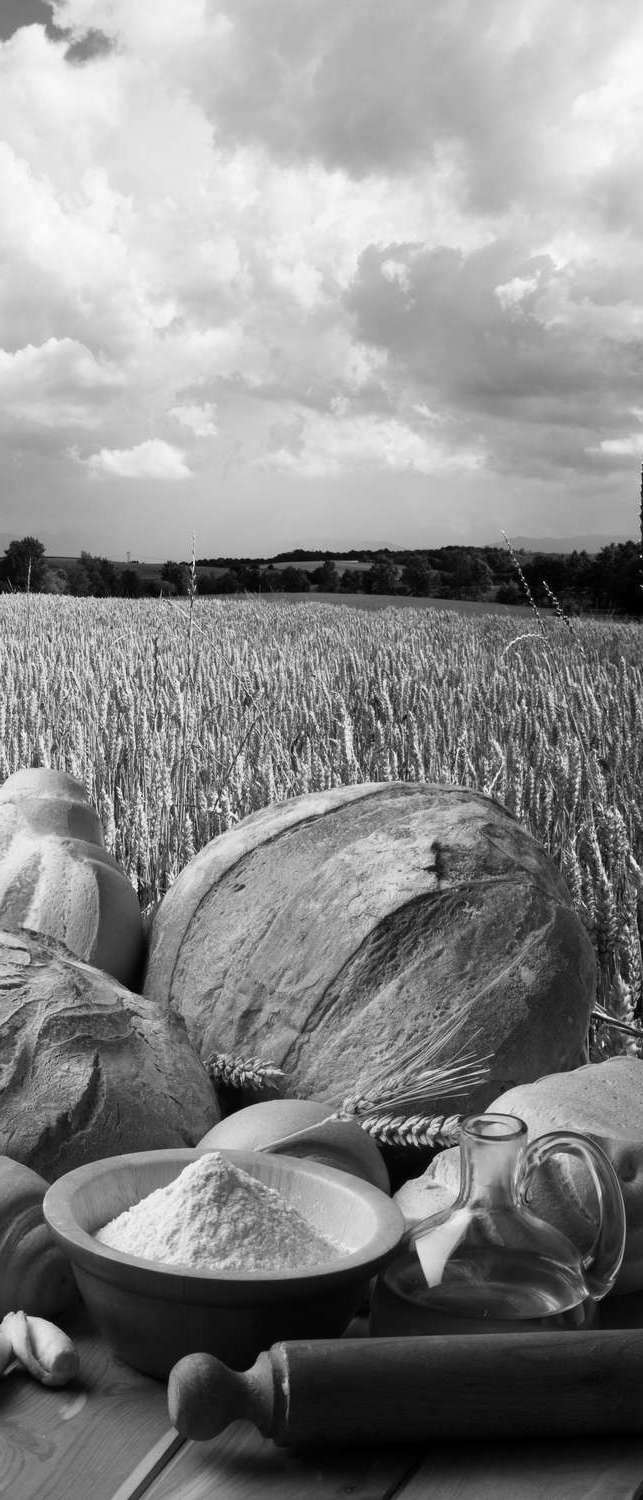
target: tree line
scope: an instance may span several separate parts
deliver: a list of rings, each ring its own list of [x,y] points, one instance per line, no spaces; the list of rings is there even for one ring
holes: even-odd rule
[[[539,609],[555,608],[557,604],[569,615],[598,610],[638,618],[643,612],[643,579],[640,550],[633,541],[606,545],[596,555],[579,550],[568,554],[520,553],[514,558],[506,548],[450,546],[430,550],[361,552],[304,554],[302,548],[267,559],[201,558],[196,561],[196,590],[200,596],[281,593],[316,593],[364,594],[477,600],[524,606],[527,588]],[[27,537],[11,542],[0,561],[0,590],[63,593],[78,597],[180,596],[189,594],[193,579],[188,562],[168,560],[156,569],[135,562],[124,567],[83,550],[79,559],[51,562],[38,538]]]

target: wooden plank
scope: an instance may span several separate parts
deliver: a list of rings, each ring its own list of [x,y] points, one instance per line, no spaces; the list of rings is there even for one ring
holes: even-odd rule
[[[64,1325],[76,1342],[80,1353],[80,1375],[76,1383],[59,1390],[45,1388],[20,1370],[0,1378],[0,1496],[23,1500],[108,1500],[168,1430],[166,1385],[139,1374],[115,1359],[81,1313],[72,1321],[67,1319]]]
[[[614,1439],[609,1441],[591,1440],[479,1444],[437,1447],[424,1460],[403,1489],[403,1500],[443,1500],[595,1500],[633,1500],[643,1476],[643,1444],[641,1440]]]
[[[347,1493],[354,1500],[384,1500],[402,1486],[421,1460],[421,1450],[408,1448],[316,1452],[305,1454],[277,1447],[247,1422],[235,1422],[221,1436],[207,1443],[188,1443],[146,1492],[145,1500],[197,1500],[236,1500],[302,1500],[302,1496],[314,1495],[316,1500],[346,1500]]]
[[[174,1429],[170,1429],[144,1458],[113,1495],[110,1500],[141,1500],[147,1493],[154,1479],[163,1472],[168,1463],[183,1446],[185,1442]]]

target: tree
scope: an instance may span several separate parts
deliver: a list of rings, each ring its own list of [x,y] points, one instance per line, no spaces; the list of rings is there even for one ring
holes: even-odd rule
[[[364,588],[364,579],[365,575],[364,571],[357,569],[345,568],[341,574],[339,587],[342,592],[351,593],[363,592]]]
[[[87,597],[91,591],[89,578],[85,568],[80,562],[74,561],[66,566],[65,571],[67,578],[67,589],[70,595],[77,597]]]
[[[547,553],[536,553],[531,560],[523,563],[523,572],[536,603],[543,608],[552,607],[545,583],[561,602],[567,588],[570,577],[569,559],[565,554]]]
[[[6,549],[2,570],[4,578],[13,588],[20,590],[40,591],[44,582],[45,568],[45,547],[36,537],[27,536],[18,541],[12,541]]]
[[[496,594],[496,602],[503,604],[515,606],[524,605],[526,602],[526,596],[516,581],[510,579],[498,587]]]
[[[493,585],[493,580],[491,571],[484,557],[474,551],[464,549],[458,554],[452,576],[454,598],[462,597],[476,599],[483,597]]]
[[[320,567],[313,570],[309,575],[312,583],[322,592],[334,592],[338,590],[339,584],[339,574],[335,563],[333,559],[326,559]]]
[[[425,597],[435,592],[439,586],[441,581],[439,572],[431,567],[425,555],[417,553],[409,555],[402,570],[401,583],[410,596]]]
[[[59,595],[67,593],[68,589],[68,582],[67,575],[64,569],[58,568],[45,567],[42,585],[42,593]]]
[[[591,573],[594,595],[599,607],[639,616],[642,612],[641,573],[641,561],[638,547],[632,540],[625,543],[611,544],[601,549],[594,560]]]
[[[116,595],[119,591],[119,576],[115,565],[108,559],[90,554],[86,551],[81,551],[80,564],[84,568],[88,581],[88,591],[90,595],[97,597],[106,597]]]
[[[135,569],[131,568],[126,568],[121,571],[120,578],[120,586],[124,597],[129,598],[138,598],[141,593],[141,585],[139,576]]]
[[[161,572],[161,580],[170,587],[168,591],[181,596],[188,595],[189,571],[187,564],[168,560],[163,565]]]
[[[237,569],[239,580],[239,588],[243,591],[251,593],[258,593],[262,591],[262,573],[259,565],[256,561],[252,561],[242,565]]]
[[[279,570],[270,563],[262,572],[261,577],[261,592],[278,592],[281,587]]]
[[[198,592],[200,596],[210,596],[217,593],[217,575],[211,570],[204,570],[200,569],[198,573],[197,580]]]
[[[67,565],[65,569],[68,591],[71,595],[79,597],[98,597],[121,596],[124,591],[122,581],[124,574],[119,571],[111,560],[94,555],[82,550],[80,559]]]
[[[580,551],[573,550],[568,559],[569,573],[568,588],[570,600],[578,609],[591,603],[592,591],[592,579],[593,559],[584,549]]]
[[[227,569],[224,573],[217,576],[215,580],[214,592],[218,595],[223,594],[233,594],[239,592],[241,586],[238,572],[234,569]]]
[[[515,570],[515,565],[507,547],[500,547],[486,546],[481,549],[481,553],[488,565],[495,581],[500,584],[508,581],[513,577]]]
[[[281,571],[281,585],[284,591],[293,592],[303,592],[310,590],[310,580],[307,572],[295,566],[289,565]]]
[[[364,587],[366,592],[373,594],[392,594],[397,592],[398,586],[398,577],[396,565],[387,556],[376,560],[364,576]]]

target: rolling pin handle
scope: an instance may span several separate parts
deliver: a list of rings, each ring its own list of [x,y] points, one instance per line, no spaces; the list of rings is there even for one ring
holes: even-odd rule
[[[235,1420],[244,1419],[253,1422],[266,1437],[272,1435],[273,1415],[273,1375],[270,1354],[261,1353],[252,1368],[243,1372],[235,1371],[213,1356],[206,1353],[191,1354],[178,1361],[171,1370],[168,1383],[168,1408],[170,1420],[181,1436],[202,1441],[216,1436]]]

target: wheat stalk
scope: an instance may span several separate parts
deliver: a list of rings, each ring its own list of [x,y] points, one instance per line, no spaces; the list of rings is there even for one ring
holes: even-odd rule
[[[461,1013],[435,1026],[430,1038],[422,1040],[410,1049],[404,1042],[390,1055],[386,1071],[375,1081],[370,1073],[359,1078],[354,1095],[343,1100],[337,1112],[342,1118],[363,1117],[370,1115],[399,1114],[401,1109],[428,1103],[433,1099],[461,1095],[484,1083],[488,1076],[487,1057],[479,1058],[470,1050],[458,1050],[451,1060],[445,1061],[444,1053],[464,1030],[471,1014],[474,1002],[470,1002]],[[471,1036],[472,1041],[479,1033],[476,1029]]]
[[[284,1071],[276,1064],[253,1057],[242,1059],[227,1053],[213,1053],[203,1062],[206,1070],[215,1085],[238,1089],[246,1089],[258,1092],[284,1085]]]
[[[381,1145],[411,1147],[417,1149],[435,1149],[450,1146],[459,1143],[462,1127],[462,1115],[447,1116],[441,1115],[433,1117],[421,1115],[405,1116],[361,1116],[358,1122],[363,1130],[373,1137]]]
[[[345,1098],[320,1121],[304,1129],[307,1135],[334,1121],[352,1121],[381,1143],[422,1148],[453,1143],[459,1136],[460,1115],[432,1115],[425,1112],[433,1099],[460,1096],[486,1081],[488,1075],[487,1058],[479,1058],[469,1050],[458,1050],[451,1060],[444,1060],[444,1052],[465,1030],[472,1006],[472,1002],[457,1016],[446,1020],[434,1028],[432,1036],[409,1049],[403,1042],[390,1058],[387,1069],[376,1082],[371,1075],[360,1077],[354,1094]],[[214,1053],[206,1061],[205,1066],[214,1083],[233,1088],[250,1088],[258,1092],[281,1085],[286,1077],[278,1065],[255,1058],[241,1059],[225,1053]],[[281,1146],[303,1133],[299,1129],[270,1143],[270,1149]]]
[[[634,1038],[639,1039],[643,1039],[643,1028],[635,1026],[612,1015],[601,1005],[595,1004],[592,1011],[592,1020],[617,1030]]]

